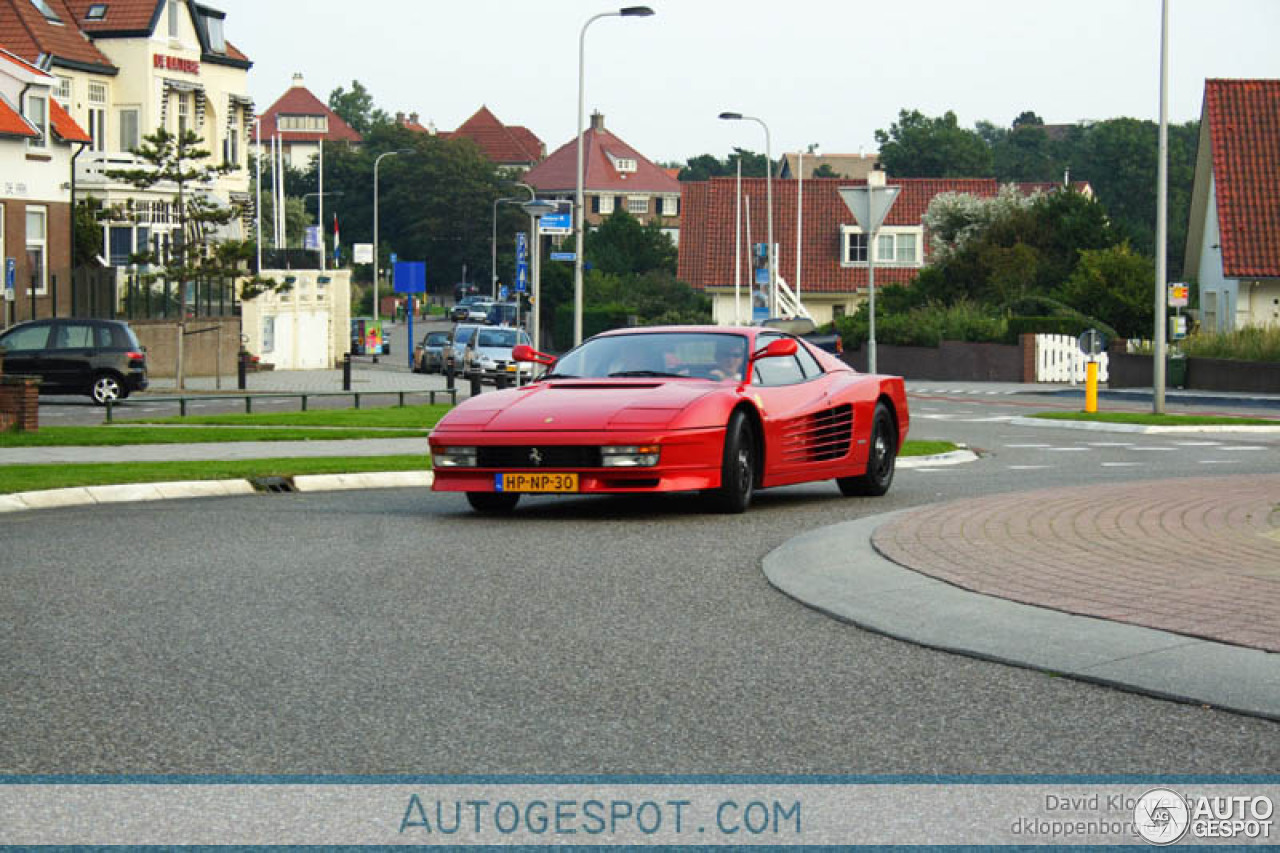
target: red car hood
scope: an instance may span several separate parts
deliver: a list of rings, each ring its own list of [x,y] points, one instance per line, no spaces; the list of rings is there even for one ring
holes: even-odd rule
[[[619,428],[661,427],[669,424],[695,400],[724,389],[722,385],[698,381],[629,380],[625,381],[597,380],[555,380],[485,395],[466,401],[441,420],[436,429],[481,429],[487,432],[543,430],[554,431],[585,431]]]

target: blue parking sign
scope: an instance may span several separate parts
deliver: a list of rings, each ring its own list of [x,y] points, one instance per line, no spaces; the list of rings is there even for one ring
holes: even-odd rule
[[[527,259],[527,234],[524,232],[516,232],[516,258],[517,264],[523,264]]]
[[[528,264],[521,260],[516,267],[516,292],[523,293],[527,291],[528,272]]]

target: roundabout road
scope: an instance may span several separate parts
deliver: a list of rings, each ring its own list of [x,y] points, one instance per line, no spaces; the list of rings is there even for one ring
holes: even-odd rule
[[[987,454],[973,465],[903,471],[884,499],[841,499],[833,483],[764,492],[745,516],[704,516],[688,498],[528,499],[510,520],[474,517],[460,497],[409,489],[259,496],[43,511],[0,516],[0,630],[7,653],[0,659],[0,773],[559,773],[1154,774],[1271,773],[1280,765],[1280,723],[1172,703],[912,646],[836,622],[776,592],[760,573],[763,557],[794,535],[852,519],[966,496],[1147,478],[1280,470],[1276,439],[1201,439],[1218,444],[1181,445],[1169,436],[1111,436],[1012,425],[1008,419],[1027,410],[1015,401],[913,400],[913,437],[965,440]]]

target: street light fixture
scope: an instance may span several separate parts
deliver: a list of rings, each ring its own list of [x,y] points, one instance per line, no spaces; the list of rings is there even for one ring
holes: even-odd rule
[[[373,223],[374,251],[373,313],[374,328],[380,328],[380,322],[378,296],[378,289],[380,274],[379,210],[379,196],[378,171],[381,160],[387,156],[409,154],[414,153],[413,149],[398,149],[382,153],[375,158],[374,177],[374,196],[373,205],[374,219]]]
[[[726,112],[719,113],[720,120],[741,121],[755,121],[765,130],[766,150],[767,238],[768,242],[767,253],[768,275],[769,279],[768,310],[770,316],[778,316],[776,266],[773,225],[772,178],[771,136],[768,126],[762,119],[737,112]]]
[[[552,201],[536,198],[521,205],[532,221],[531,260],[531,294],[533,303],[531,336],[534,350],[540,349],[540,315],[541,311],[540,290],[540,258],[541,254],[540,235],[540,217],[558,210],[558,205]]]
[[[497,198],[493,204],[492,232],[491,243],[491,297],[496,300],[498,296],[497,287],[498,276],[496,269],[496,227],[497,209],[499,204],[506,204],[520,203],[526,200],[516,197]],[[517,182],[516,186],[521,187],[529,192],[531,200],[536,198],[536,194],[530,185]]]
[[[617,11],[597,14],[587,20],[580,31],[579,46],[577,140],[576,186],[574,213],[575,250],[574,283],[574,346],[581,343],[583,331],[583,264],[584,242],[584,152],[583,148],[584,130],[584,93],[585,39],[587,28],[596,20],[606,17],[647,17],[656,14],[649,6],[631,6],[622,8]]]

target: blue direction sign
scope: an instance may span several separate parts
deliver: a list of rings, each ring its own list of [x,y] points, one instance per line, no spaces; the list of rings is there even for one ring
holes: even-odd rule
[[[552,252],[549,257],[553,261],[576,261],[576,252]]]
[[[527,234],[524,232],[516,232],[516,259],[518,264],[523,263],[527,260]]]
[[[425,269],[425,262],[397,262],[393,266],[394,291],[398,293],[419,294],[426,292]]]
[[[16,259],[11,257],[5,258],[4,277],[5,299],[8,301],[15,301],[15,287],[16,265]]]
[[[529,272],[527,263],[521,260],[516,267],[516,291],[520,293],[526,292],[528,288],[527,285]]]

